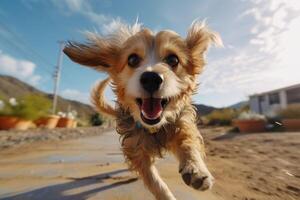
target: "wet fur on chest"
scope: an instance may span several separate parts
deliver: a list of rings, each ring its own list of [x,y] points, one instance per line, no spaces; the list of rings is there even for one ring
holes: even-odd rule
[[[193,105],[186,105],[177,116],[170,120],[170,122],[166,124],[156,131],[157,132],[152,133],[146,128],[136,124],[138,123],[134,119],[129,112],[120,107],[117,109],[116,130],[119,135],[120,135],[122,147],[125,157],[133,157],[141,152],[141,151],[150,155],[153,159],[153,162],[155,157],[163,157],[164,153],[168,150],[170,144],[173,138],[181,129],[186,127],[190,123],[194,123],[196,114]],[[124,143],[127,139],[128,142],[130,140],[131,145],[126,145],[126,149]],[[132,160],[130,158],[126,160]]]

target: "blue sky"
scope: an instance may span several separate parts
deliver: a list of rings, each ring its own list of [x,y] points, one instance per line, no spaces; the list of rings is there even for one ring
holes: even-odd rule
[[[166,29],[173,29],[184,37],[189,26],[194,19],[206,19],[210,27],[221,34],[224,44],[224,49],[211,48],[208,54],[208,63],[203,74],[199,78],[200,86],[199,93],[194,96],[194,102],[221,107],[225,106],[247,99],[248,95],[293,84],[300,82],[300,63],[298,57],[300,50],[299,40],[300,30],[300,0],[198,0],[176,1],[168,0],[138,1],[96,0],[50,0],[46,1],[38,0],[0,0],[0,73],[14,76],[31,84],[44,91],[51,92],[53,87],[52,75],[57,58],[59,49],[58,41],[67,40],[83,40],[82,31],[87,30],[104,33],[115,18],[127,23],[134,23],[138,15],[141,23],[155,31]],[[105,77],[105,75],[71,62],[68,58],[64,56],[60,94],[65,97],[88,102],[89,90],[96,81]],[[107,95],[111,99],[113,94],[108,90]]]

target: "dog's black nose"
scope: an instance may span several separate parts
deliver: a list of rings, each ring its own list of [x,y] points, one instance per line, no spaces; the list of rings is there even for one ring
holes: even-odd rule
[[[141,77],[140,80],[140,82],[142,86],[145,90],[151,94],[158,90],[163,81],[163,79],[157,73],[153,72],[144,72]]]

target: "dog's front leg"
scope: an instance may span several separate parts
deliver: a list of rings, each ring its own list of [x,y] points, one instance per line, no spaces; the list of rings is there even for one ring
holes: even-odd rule
[[[208,170],[203,160],[204,154],[204,145],[202,137],[197,129],[196,125],[192,124],[188,124],[180,128],[179,132],[174,135],[171,141],[168,146],[178,159],[180,163],[179,166],[179,170],[185,183],[195,189],[203,191],[212,187],[213,183],[213,178],[211,174]]]
[[[133,137],[125,138],[122,145],[123,152],[131,168],[137,172],[142,179],[147,188],[148,188],[155,197],[158,200],[176,200],[176,199],[169,189],[168,187],[159,175],[157,170],[153,164],[153,162],[151,156],[141,147],[144,145],[137,146],[138,138],[139,137],[134,136]]]

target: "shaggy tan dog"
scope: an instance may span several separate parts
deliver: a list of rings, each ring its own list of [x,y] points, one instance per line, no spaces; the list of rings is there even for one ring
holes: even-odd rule
[[[191,102],[191,95],[197,91],[197,77],[201,72],[205,63],[205,53],[211,43],[222,44],[218,34],[208,29],[204,23],[195,20],[191,26],[185,39],[174,32],[169,30],[162,31],[155,34],[150,30],[137,24],[130,26],[119,23],[117,29],[105,36],[89,33],[87,34],[88,42],[84,43],[69,42],[64,51],[73,61],[107,73],[110,77],[99,83],[92,93],[92,100],[98,111],[115,117],[117,121],[117,131],[122,137],[122,149],[130,168],[138,173],[148,188],[158,200],[175,200],[174,196],[160,177],[154,165],[155,157],[160,156],[164,150],[170,151],[179,159],[179,170],[185,183],[198,190],[207,190],[213,185],[213,178],[203,161],[204,153],[204,144],[195,122],[196,114]],[[113,108],[105,102],[103,95],[105,87],[110,81],[117,98],[117,107]]]

